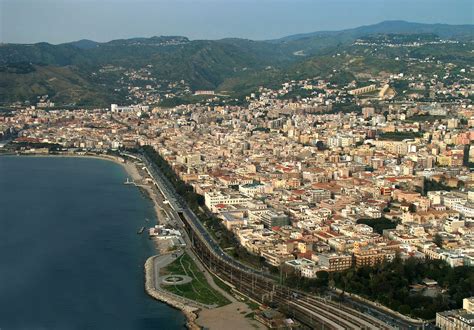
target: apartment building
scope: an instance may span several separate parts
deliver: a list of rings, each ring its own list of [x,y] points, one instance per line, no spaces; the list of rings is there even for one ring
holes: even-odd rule
[[[266,228],[270,228],[278,226],[279,227],[285,226],[290,224],[290,221],[288,216],[281,212],[274,211],[271,211],[261,214],[260,218],[262,222]]]
[[[354,263],[356,267],[373,266],[379,263],[386,261],[392,261],[395,257],[396,253],[392,250],[387,250],[379,248],[373,247],[375,248],[370,248],[364,249],[360,248],[358,244],[354,244],[355,248],[354,249]]]
[[[463,307],[462,309],[440,312],[436,313],[436,326],[444,330],[474,330],[474,297],[473,297],[463,299]]]
[[[352,266],[353,260],[352,256],[344,254],[335,254],[337,253],[327,254],[318,254],[319,262],[319,266],[324,267],[327,271],[331,272],[336,271],[341,271],[349,268]]]
[[[205,192],[205,204],[207,208],[213,212],[217,210],[215,207],[220,204],[227,205],[232,205],[245,204],[252,199],[239,193],[226,193],[219,191],[213,191],[211,192]]]
[[[318,203],[324,200],[330,199],[331,197],[331,193],[329,190],[321,189],[313,189],[315,190],[311,190],[311,201],[314,203]]]

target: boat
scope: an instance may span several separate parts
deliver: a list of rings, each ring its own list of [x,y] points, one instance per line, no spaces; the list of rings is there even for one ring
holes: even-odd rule
[[[144,232],[145,228],[146,227],[142,226],[137,233],[138,234],[142,234]]]

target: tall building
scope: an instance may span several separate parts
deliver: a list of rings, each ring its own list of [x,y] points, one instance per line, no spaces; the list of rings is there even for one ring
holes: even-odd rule
[[[111,112],[115,113],[119,113],[134,112],[134,111],[139,112],[139,111],[146,112],[149,110],[149,106],[137,105],[126,106],[122,106],[115,104],[111,104],[110,108]]]
[[[261,215],[261,220],[263,223],[265,227],[270,228],[274,227],[279,226],[279,227],[289,225],[290,223],[289,217],[282,213],[278,213],[273,211],[268,212]]]
[[[318,203],[324,200],[330,199],[331,197],[331,193],[329,190],[321,189],[313,189],[315,190],[311,190],[311,195],[313,204],[314,203]]]

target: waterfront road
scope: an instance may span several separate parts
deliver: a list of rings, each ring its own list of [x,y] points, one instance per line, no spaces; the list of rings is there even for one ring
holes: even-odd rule
[[[358,329],[362,328],[389,329],[414,329],[419,326],[416,324],[409,324],[404,320],[390,317],[391,321],[389,325],[387,320],[380,317],[381,313],[369,315],[356,309],[344,304],[343,305],[279,285],[275,281],[275,285],[270,294],[279,293],[274,297],[298,297],[298,299],[286,298],[278,298],[277,303],[287,305],[298,311],[306,319],[317,320],[331,328],[351,328]],[[254,269],[242,264],[225,253],[210,235],[197,217],[190,209],[186,203],[176,192],[169,181],[145,155],[136,155],[124,154],[143,162],[148,173],[166,200],[163,202],[168,204],[173,209],[174,213],[182,213],[189,226],[195,234],[199,237],[210,253],[221,262],[239,271],[256,277],[260,277],[274,280],[271,276],[258,270]],[[173,214],[173,222],[177,223],[184,228],[186,225],[180,217]]]

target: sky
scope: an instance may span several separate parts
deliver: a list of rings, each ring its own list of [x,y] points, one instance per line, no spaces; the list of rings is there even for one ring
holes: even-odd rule
[[[386,20],[402,20],[425,23],[474,24],[474,0],[268,0],[0,0],[0,42],[19,43],[50,42],[54,44],[83,39],[89,39],[102,42],[115,39],[167,35],[180,35],[195,39],[216,39],[228,37],[238,37],[259,40],[272,39],[294,34],[326,30],[338,30],[377,23]]]

